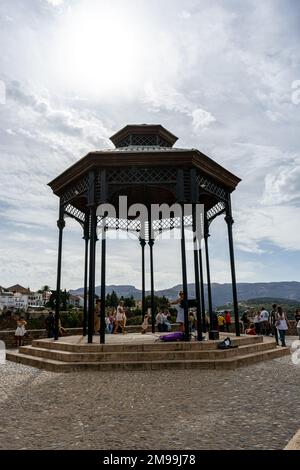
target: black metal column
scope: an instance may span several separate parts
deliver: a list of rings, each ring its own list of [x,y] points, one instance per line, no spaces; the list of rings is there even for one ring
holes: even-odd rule
[[[210,323],[210,330],[214,330],[213,318],[212,303],[211,283],[210,274],[209,252],[208,248],[208,244],[209,230],[207,221],[205,221],[205,230],[204,234],[205,248],[206,268],[207,280],[208,303],[208,308]]]
[[[187,279],[186,256],[185,236],[184,223],[184,205],[182,205],[181,226],[181,250],[182,270],[182,274],[183,296],[184,319],[184,340],[189,342],[190,338],[189,330],[188,307],[188,294]]]
[[[196,303],[197,315],[197,337],[198,341],[203,341],[202,332],[202,311],[201,307],[200,288],[199,270],[198,255],[198,243],[196,225],[196,204],[193,204],[193,211],[192,215],[193,219],[194,244],[193,248],[194,256],[194,260],[195,282]]]
[[[203,266],[202,253],[201,244],[198,251],[199,257],[199,264],[200,284],[200,292],[201,300],[202,320],[202,330],[205,334],[206,330],[206,323],[205,308],[205,304],[204,285]]]
[[[225,220],[227,224],[228,232],[229,249],[230,259],[231,270],[232,288],[233,303],[234,311],[235,324],[236,336],[240,336],[240,328],[239,319],[238,302],[237,293],[236,278],[235,267],[234,252],[233,241],[232,226],[234,222],[232,216],[230,196],[229,197],[228,203],[226,206],[226,213]]]
[[[87,297],[88,293],[88,257],[89,235],[89,216],[87,213],[85,217],[84,232],[85,247],[84,264],[84,295],[83,316],[83,336],[86,336],[87,332],[87,328],[88,308],[88,301]]]
[[[97,235],[96,237],[97,218],[96,214],[95,193],[95,176],[94,172],[90,172],[89,177],[89,199],[90,221],[90,239],[89,262],[89,279],[88,312],[88,343],[92,343],[94,332],[95,299],[95,273],[96,243]]]
[[[61,275],[62,253],[62,248],[63,230],[65,226],[64,213],[64,207],[60,202],[59,213],[59,218],[57,222],[57,226],[59,230],[58,252],[57,271],[56,297],[55,312],[55,326],[54,339],[58,341],[59,333],[59,323],[60,303],[61,295],[60,297],[61,283]]]
[[[140,243],[142,250],[142,318],[143,320],[146,312],[145,297],[145,246],[146,244],[145,239],[140,238]]]
[[[154,240],[150,237],[148,244],[149,244],[150,252],[150,295],[151,315],[152,333],[155,333],[155,317],[156,315],[154,303],[154,273],[153,256],[153,252]],[[149,229],[149,236],[152,236],[150,235],[151,231],[149,227]]]
[[[101,299],[100,322],[100,343],[105,345],[105,331],[106,325],[105,321],[106,293],[106,233],[105,220],[103,220],[102,236],[101,247]]]

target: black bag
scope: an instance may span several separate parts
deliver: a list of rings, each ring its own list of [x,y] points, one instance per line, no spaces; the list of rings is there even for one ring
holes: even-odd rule
[[[217,344],[217,348],[220,349],[226,349],[237,348],[238,346],[236,345],[232,345],[232,342],[230,338],[228,337],[221,342]]]

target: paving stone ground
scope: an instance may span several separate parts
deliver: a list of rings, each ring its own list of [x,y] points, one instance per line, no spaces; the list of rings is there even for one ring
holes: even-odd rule
[[[85,372],[64,374],[48,372],[9,362],[0,366],[0,449],[151,449],[282,449],[300,427],[300,403],[299,399],[300,365],[293,365],[290,355],[235,370],[206,371],[202,370],[131,371]]]

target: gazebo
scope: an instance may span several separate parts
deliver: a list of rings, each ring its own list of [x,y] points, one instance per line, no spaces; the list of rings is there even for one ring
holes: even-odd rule
[[[125,230],[136,234],[141,247],[142,312],[145,315],[145,245],[149,244],[150,262],[151,310],[152,332],[155,333],[154,276],[153,251],[157,236],[164,230],[180,229],[180,235],[184,321],[184,341],[190,341],[188,311],[191,300],[188,296],[185,229],[191,228],[195,234],[199,232],[198,227],[200,219],[204,242],[203,249],[200,236],[194,236],[194,253],[195,297],[193,301],[197,311],[197,339],[201,342],[205,328],[205,315],[206,305],[204,291],[203,256],[205,254],[207,293],[207,309],[210,319],[210,329],[213,330],[213,314],[208,241],[210,225],[215,218],[224,213],[227,226],[232,286],[232,295],[236,335],[240,336],[232,228],[233,222],[231,206],[231,194],[235,189],[240,179],[197,149],[185,149],[174,147],[177,137],[160,125],[126,125],[110,138],[116,148],[90,152],[49,183],[52,190],[59,198],[59,215],[57,223],[59,231],[55,318],[55,339],[58,339],[58,329],[60,305],[62,252],[63,231],[65,226],[65,217],[71,217],[81,225],[85,244],[84,277],[83,335],[88,337],[88,343],[92,343],[94,331],[96,248],[97,241],[101,239],[101,300],[100,323],[100,343],[105,343],[106,258],[106,234],[108,230]],[[120,197],[127,198],[128,205],[137,209],[135,214],[126,215],[120,204]],[[139,214],[139,207],[147,208],[147,220]],[[162,207],[153,215],[152,206]],[[182,208],[181,212],[175,212],[174,206]],[[109,212],[109,206],[115,209],[114,215]],[[165,210],[166,204],[170,209],[169,214]],[[214,338],[214,332],[210,330],[210,337]]]

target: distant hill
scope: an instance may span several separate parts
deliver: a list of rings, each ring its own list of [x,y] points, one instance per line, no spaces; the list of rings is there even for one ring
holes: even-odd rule
[[[238,301],[246,301],[246,299],[268,299],[279,303],[278,299],[284,299],[286,303],[288,300],[293,301],[300,301],[300,282],[294,281],[284,281],[280,282],[256,283],[237,283]],[[226,304],[231,302],[232,298],[231,284],[226,284],[212,283],[212,290],[213,306],[215,307]],[[114,289],[119,296],[130,297],[131,295],[136,299],[141,299],[141,290],[131,285],[109,285],[105,291],[110,294]],[[181,289],[181,285],[177,285],[170,288],[156,291],[155,294],[161,296],[165,296],[171,299],[175,299]],[[195,288],[194,284],[188,284],[189,297],[195,297]],[[75,290],[71,290],[70,293],[77,295],[83,294],[83,287]],[[100,296],[100,286],[96,286],[96,294]],[[205,285],[205,296],[207,296],[207,288]]]
[[[271,304],[275,303],[276,305],[280,305],[291,304],[296,307],[300,307],[300,301],[291,299],[282,298],[278,298],[272,297],[274,298],[267,297],[264,297],[260,298],[255,298],[246,300],[245,303],[246,303],[251,306],[254,305],[260,304],[262,306],[265,304]]]

